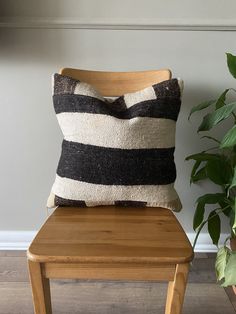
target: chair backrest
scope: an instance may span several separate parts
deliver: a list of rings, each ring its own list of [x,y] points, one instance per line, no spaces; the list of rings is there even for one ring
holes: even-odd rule
[[[96,71],[84,70],[68,68],[64,68],[59,72],[63,75],[71,77],[90,84],[94,86],[103,96],[120,96],[126,93],[134,92],[145,88],[151,85],[167,80],[171,78],[171,72],[169,69],[157,70],[146,71],[130,72],[110,72]]]

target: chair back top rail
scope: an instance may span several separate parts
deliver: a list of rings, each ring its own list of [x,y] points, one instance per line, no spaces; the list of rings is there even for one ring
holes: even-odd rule
[[[136,92],[154,84],[160,83],[160,82],[171,79],[171,72],[169,69],[157,70],[142,71],[132,72],[112,72],[94,71],[77,69],[69,68],[64,68],[60,70],[60,74],[74,78],[92,85],[97,89],[100,94],[106,97],[119,96],[128,93]]]

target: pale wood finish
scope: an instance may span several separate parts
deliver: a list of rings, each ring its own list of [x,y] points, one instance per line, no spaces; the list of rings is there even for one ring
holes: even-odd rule
[[[34,309],[35,313],[40,314],[50,314],[52,313],[51,302],[50,290],[49,281],[42,273],[42,267],[41,263],[33,262],[29,260],[28,265],[32,290],[33,299],[34,303]]]
[[[177,264],[175,274],[174,280],[169,282],[168,287],[167,297],[166,304],[165,314],[178,314],[182,312],[182,308],[183,304],[185,291],[186,287],[188,274],[189,270],[189,263],[185,263],[187,264]]]
[[[120,96],[126,93],[134,92],[145,88],[151,85],[167,80],[171,78],[171,72],[169,69],[157,70],[146,71],[132,72],[110,72],[92,71],[76,69],[68,68],[64,68],[59,72],[63,75],[71,77],[90,84],[94,86],[103,96]]]
[[[183,269],[187,271],[186,265],[192,260],[193,254],[192,248],[182,228],[172,212],[162,208],[134,208],[130,207],[122,208],[111,206],[91,208],[57,208],[40,230],[28,250],[28,258],[32,264],[41,265],[40,270],[41,279],[53,278],[121,280],[165,280],[170,282],[167,303],[168,314],[174,314],[181,313],[181,303],[183,299],[186,283],[182,278]],[[44,304],[46,299],[42,293],[42,282],[39,287],[40,291],[34,299],[39,300]]]
[[[57,208],[40,230],[28,250],[28,258],[33,261],[41,262],[82,263],[90,262],[111,263],[150,263],[155,264],[166,263],[170,264],[183,263],[191,261],[193,256],[193,251],[188,239],[174,214],[169,210],[161,208],[137,208],[127,207],[103,206],[105,207],[83,208],[75,208],[65,207]]]
[[[72,263],[68,264],[64,263],[44,263],[44,267],[43,272],[45,277],[55,279],[75,279],[73,278],[82,279],[117,280],[133,280],[166,281],[170,281],[174,279],[175,271],[174,265],[167,265],[163,264],[157,265],[151,265],[136,264],[132,263],[130,264],[126,263],[125,265],[118,263],[109,263],[111,264],[103,263]]]
[[[163,208],[121,208],[110,206],[92,208],[57,208],[40,230],[28,249],[28,256],[35,311],[36,314],[51,313],[49,278],[66,278],[124,280],[166,280],[170,282],[167,300],[167,314],[180,314],[185,289],[188,270],[186,266],[193,259],[193,250],[182,228],[171,211]],[[154,84],[171,78],[170,70],[131,72],[107,72],[91,71],[65,68],[59,73],[93,85],[103,96],[119,96],[123,94],[140,90]]]
[[[22,282],[29,281],[26,256],[26,251],[21,251],[19,250],[14,252],[12,251],[0,251],[0,282]],[[216,278],[214,266],[215,262],[215,254],[211,254],[209,258],[207,253],[195,253],[194,259],[192,263],[188,279],[188,283],[216,283]],[[236,301],[236,295],[235,297],[235,303]]]

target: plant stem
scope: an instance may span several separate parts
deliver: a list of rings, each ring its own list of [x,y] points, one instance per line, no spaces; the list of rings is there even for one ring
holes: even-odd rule
[[[227,242],[232,236],[229,236],[225,239],[224,244],[225,247]]]
[[[229,207],[231,206],[229,205],[228,205],[222,209],[221,208],[215,209],[220,211],[218,211],[218,212],[213,215],[209,218],[204,221],[203,221],[198,230],[194,240],[193,247],[194,249],[196,244],[196,243],[198,239],[200,233],[202,229],[208,221],[212,219],[217,215],[219,214],[217,213],[221,213]]]

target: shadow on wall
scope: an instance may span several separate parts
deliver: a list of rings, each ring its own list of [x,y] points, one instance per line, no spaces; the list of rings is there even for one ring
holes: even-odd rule
[[[5,1],[0,1],[0,16],[5,18],[10,17],[20,17],[24,20],[24,17],[29,18],[33,17],[42,18],[52,17],[53,18],[64,18],[68,16],[73,18],[84,17],[94,17],[102,15],[104,12],[104,4],[106,8],[106,12],[116,11],[116,5],[119,9],[119,4],[116,4],[109,1],[105,3],[93,2],[91,6],[86,1],[70,0],[70,6],[67,5],[66,1],[62,0],[45,0],[36,1],[28,0],[14,1],[16,0],[9,0]]]
[[[21,30],[0,28],[1,52],[0,50],[1,59],[4,58],[8,61],[13,60],[14,62],[17,61],[18,63],[22,62],[33,63],[37,66],[37,63],[44,64],[52,64],[55,60],[59,61],[64,58],[65,48],[63,42],[65,36],[60,32],[55,32],[54,30],[24,29],[24,31]],[[77,53],[80,54],[80,48],[78,47]],[[55,53],[55,46],[56,48],[56,56]]]

